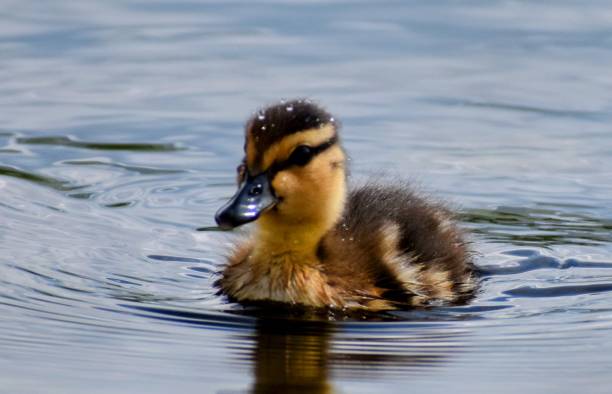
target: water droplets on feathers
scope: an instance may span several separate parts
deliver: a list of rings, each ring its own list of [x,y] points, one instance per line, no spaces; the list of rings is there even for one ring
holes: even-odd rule
[[[248,132],[256,143],[256,151],[261,152],[265,151],[267,148],[287,135],[310,129],[316,129],[326,124],[336,124],[335,119],[325,109],[306,99],[298,99],[294,100],[282,100],[278,103],[261,109],[255,112],[248,123]]]

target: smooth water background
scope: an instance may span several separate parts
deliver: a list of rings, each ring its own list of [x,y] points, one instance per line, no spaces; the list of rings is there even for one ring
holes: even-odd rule
[[[262,1],[68,1],[2,0],[0,16],[0,393],[334,392],[497,392],[609,393],[612,388],[612,6],[608,1],[573,2],[569,1]],[[352,178],[360,178],[383,171],[410,179],[424,191],[452,202],[461,213],[462,225],[471,229],[478,263],[486,273],[479,296],[468,306],[391,313],[363,321],[308,321],[256,317],[214,293],[213,283],[227,247],[228,233],[194,231],[214,224],[213,213],[234,190],[234,169],[241,156],[243,122],[259,105],[300,95],[321,101],[343,122],[343,139],[351,156]]]

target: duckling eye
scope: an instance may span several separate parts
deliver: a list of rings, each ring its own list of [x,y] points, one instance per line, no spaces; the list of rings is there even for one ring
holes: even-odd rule
[[[289,164],[294,164],[299,166],[303,166],[307,164],[312,158],[314,153],[312,148],[308,146],[304,145],[300,145],[293,151],[288,159]]]

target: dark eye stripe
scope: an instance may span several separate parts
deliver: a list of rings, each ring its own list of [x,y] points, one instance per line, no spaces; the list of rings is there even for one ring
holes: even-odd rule
[[[323,152],[337,143],[338,138],[335,134],[333,137],[319,145],[310,148],[311,159]],[[285,161],[274,163],[267,171],[271,178],[278,172],[290,167],[295,164],[288,160],[283,160]]]

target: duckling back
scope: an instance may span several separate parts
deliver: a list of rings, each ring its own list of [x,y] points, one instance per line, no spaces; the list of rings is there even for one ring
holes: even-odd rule
[[[322,241],[319,253],[330,277],[338,286],[352,290],[351,302],[373,309],[388,309],[444,303],[460,303],[470,298],[475,288],[474,269],[464,236],[454,223],[451,212],[441,204],[426,200],[410,189],[407,184],[392,184],[370,183],[352,190],[349,195],[344,215],[337,225]]]

